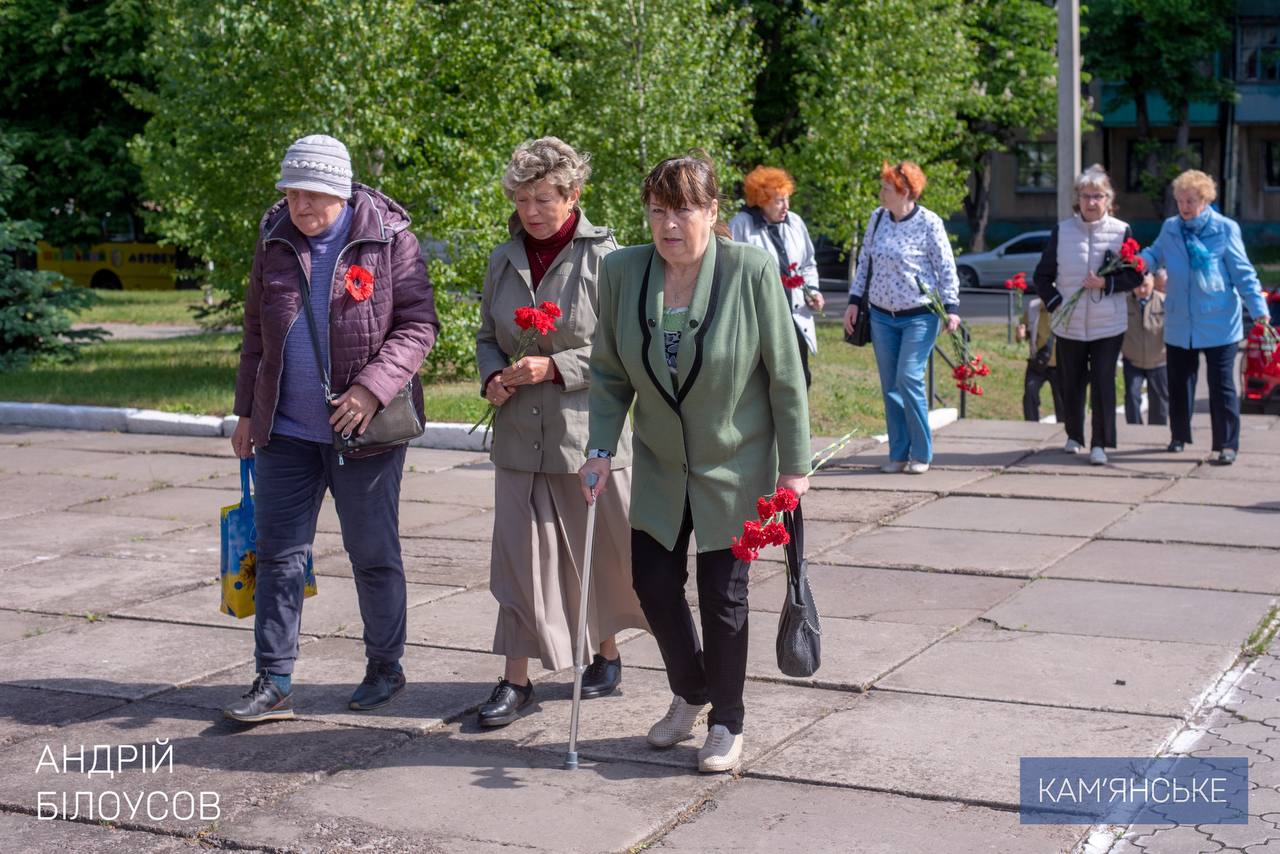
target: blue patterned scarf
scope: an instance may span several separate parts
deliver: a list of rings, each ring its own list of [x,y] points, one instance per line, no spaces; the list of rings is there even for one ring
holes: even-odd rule
[[[1199,237],[1212,218],[1212,210],[1207,205],[1204,210],[1192,220],[1181,220],[1181,230],[1190,263],[1191,283],[1203,292],[1220,292],[1226,289],[1220,268],[1213,255]]]

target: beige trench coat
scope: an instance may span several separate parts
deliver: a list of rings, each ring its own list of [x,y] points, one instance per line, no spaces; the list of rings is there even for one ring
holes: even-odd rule
[[[597,283],[602,259],[618,247],[609,228],[593,226],[582,212],[572,242],[554,259],[534,293],[519,218],[511,217],[511,240],[497,247],[491,255],[485,280],[476,352],[481,382],[508,365],[509,357],[517,352],[520,330],[514,322],[515,309],[553,300],[563,312],[553,334],[536,337],[527,355],[550,356],[563,380],[563,385],[550,381],[520,388],[499,410],[495,421],[491,459],[495,465],[521,471],[552,473],[574,473],[583,465],[587,448],[589,368],[598,309]],[[631,434],[627,428],[618,444],[611,468],[622,468],[631,465]]]

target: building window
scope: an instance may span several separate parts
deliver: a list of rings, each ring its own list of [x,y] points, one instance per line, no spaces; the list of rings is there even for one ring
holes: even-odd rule
[[[1017,184],[1016,189],[1023,192],[1048,191],[1056,191],[1056,142],[1028,142],[1020,144],[1017,151],[1018,165]]]
[[[1239,52],[1237,67],[1237,79],[1242,82],[1271,82],[1280,81],[1280,22],[1270,21],[1243,24],[1240,29]]]
[[[1265,156],[1265,187],[1272,189],[1280,189],[1280,140],[1272,140],[1264,142]]]
[[[1126,173],[1125,188],[1126,192],[1138,192],[1142,190],[1141,178],[1143,174],[1145,152],[1139,149],[1140,140],[1130,140],[1127,145],[1126,158]],[[1188,146],[1190,151],[1189,168],[1202,169],[1204,161],[1204,143],[1200,140],[1190,140]],[[1157,154],[1158,163],[1168,163],[1173,159],[1174,145],[1173,141],[1161,140]]]

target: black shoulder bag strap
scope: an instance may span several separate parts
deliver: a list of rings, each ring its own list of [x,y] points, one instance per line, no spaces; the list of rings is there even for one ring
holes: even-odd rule
[[[873,257],[872,250],[875,236],[878,231],[878,227],[885,211],[882,207],[877,213],[872,229],[865,248],[867,260],[867,276],[859,303],[859,313],[865,313],[869,307],[869,294],[872,282],[873,266]]]

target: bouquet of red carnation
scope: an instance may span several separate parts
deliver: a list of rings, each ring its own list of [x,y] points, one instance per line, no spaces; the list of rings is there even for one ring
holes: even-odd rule
[[[1023,297],[1028,287],[1025,274],[1024,272],[1018,272],[1015,276],[1005,281],[1004,286],[1007,289],[1015,292],[1017,311],[1020,315],[1023,309]]]
[[[954,359],[953,377],[957,380],[957,387],[969,393],[979,396],[984,394],[983,388],[971,379],[977,376],[986,376],[990,374],[990,367],[984,363],[981,354],[974,354],[969,347],[967,327],[963,323],[956,330],[947,332]],[[921,293],[929,297],[931,309],[945,329],[949,316],[939,294],[933,289],[929,288],[917,277],[917,286]]]
[[[517,308],[514,314],[514,322],[521,331],[517,340],[517,352],[509,358],[508,364],[514,363],[525,356],[539,335],[545,336],[556,330],[555,321],[563,315],[556,302],[544,301],[537,307],[530,306]],[[469,433],[474,433],[481,425],[485,426],[485,437],[486,441],[494,421],[498,407],[490,403],[484,415],[474,424]]]
[[[795,510],[799,503],[798,498],[792,489],[780,488],[774,494],[757,498],[757,511],[758,519],[743,522],[743,536],[733,538],[731,548],[733,555],[744,562],[751,562],[758,558],[759,549],[763,547],[788,544],[790,538],[781,520],[781,513]]]
[[[797,262],[791,262],[786,271],[782,272],[781,279],[784,286],[788,289],[793,289],[803,286],[805,281],[803,276],[797,273]]]
[[[1140,244],[1132,238],[1128,238],[1123,243],[1118,254],[1110,250],[1105,252],[1103,263],[1096,273],[1100,278],[1127,269],[1132,269],[1140,273],[1145,273],[1145,260],[1137,254],[1141,249]],[[1086,289],[1082,287],[1078,290],[1054,313],[1051,323],[1052,330],[1056,333],[1068,324],[1078,303]]]

